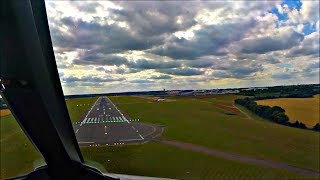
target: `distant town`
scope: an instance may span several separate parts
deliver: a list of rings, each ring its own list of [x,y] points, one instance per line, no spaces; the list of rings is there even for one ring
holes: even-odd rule
[[[285,86],[255,87],[241,88],[219,89],[214,89],[192,90],[168,90],[164,89],[160,91],[155,91],[125,92],[113,93],[93,94],[71,95],[66,95],[66,98],[81,97],[88,97],[100,95],[116,96],[119,95],[135,95],[140,96],[138,95],[151,96],[200,96],[218,94],[238,94],[250,96],[261,95],[283,96],[293,95],[296,96],[303,94],[303,96],[308,96],[320,93],[320,84],[309,84],[305,85],[291,85]]]

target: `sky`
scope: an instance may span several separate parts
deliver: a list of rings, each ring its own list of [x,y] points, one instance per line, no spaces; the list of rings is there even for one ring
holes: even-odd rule
[[[105,93],[135,91],[186,89],[203,89],[230,88],[298,84],[319,83],[319,1],[199,1],[129,1],[68,1],[52,1],[46,0],[46,6],[49,25],[56,61],[63,90],[66,95],[73,94]]]

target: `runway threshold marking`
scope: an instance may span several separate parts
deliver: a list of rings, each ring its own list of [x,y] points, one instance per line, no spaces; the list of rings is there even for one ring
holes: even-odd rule
[[[99,97],[91,108],[87,114],[84,119],[86,119],[91,112],[93,108],[96,104],[100,98],[101,97]],[[81,126],[83,121],[82,121],[80,126]]]
[[[108,102],[112,102],[111,103],[114,107],[122,116],[123,120],[125,120],[129,125],[130,123],[121,112],[114,104],[107,96],[106,98],[110,101]],[[110,107],[109,109],[111,109]]]
[[[85,144],[92,143],[96,143],[94,142],[78,142],[80,145],[80,143]]]

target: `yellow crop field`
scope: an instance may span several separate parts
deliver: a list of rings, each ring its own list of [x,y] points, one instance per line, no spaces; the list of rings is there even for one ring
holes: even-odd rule
[[[304,123],[308,127],[312,127],[317,123],[319,122],[319,108],[320,104],[319,103],[320,95],[318,94],[311,98],[288,98],[268,99],[255,101],[260,105],[277,106],[279,106],[286,110],[286,114],[289,118],[291,122],[293,122],[297,120]]]
[[[1,109],[0,112],[0,117],[6,116],[11,114],[10,110],[8,109]]]

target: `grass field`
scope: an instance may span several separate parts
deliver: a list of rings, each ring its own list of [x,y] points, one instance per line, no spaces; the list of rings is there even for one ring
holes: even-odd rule
[[[236,115],[229,115],[225,109],[215,106],[222,103],[232,105],[234,100],[238,96],[226,95],[216,95],[204,98],[197,98],[193,97],[187,98],[178,98],[177,101],[156,103],[147,103],[149,101],[145,100],[146,103],[133,104],[118,104],[119,107],[134,118],[140,118],[141,121],[166,125],[166,130],[162,137],[169,139],[192,143],[229,152],[286,163],[292,165],[317,170],[319,169],[319,133],[295,128],[288,127],[265,121],[261,121],[251,120],[242,114]],[[110,98],[117,104],[117,102],[122,102],[126,99],[141,101],[143,99],[136,97],[114,97]]]
[[[41,156],[36,150],[27,138],[17,123],[12,115],[8,115],[10,116],[1,117],[0,123],[0,169],[1,167],[0,175],[0,179],[21,175],[25,174],[31,171],[38,165],[33,163],[41,160]]]
[[[85,115],[89,109],[90,109],[97,99],[96,97],[91,97],[87,98],[82,98],[66,99],[67,106],[69,113],[71,121],[74,122],[79,121],[81,117]]]
[[[133,118],[140,118],[141,121],[166,125],[166,129],[162,138],[188,142],[233,153],[242,154],[258,158],[283,162],[296,166],[317,170],[319,166],[319,133],[279,125],[260,119],[247,112],[246,113],[254,119],[249,119],[241,113],[234,112],[230,114],[233,100],[239,96],[222,95],[200,98],[178,98],[174,101],[154,103],[147,99],[136,97],[109,97],[113,102]],[[114,173],[133,174],[138,175],[168,177],[182,179],[231,179],[235,178],[276,179],[284,178],[293,179],[309,178],[300,174],[262,166],[251,165],[210,156],[154,142],[141,145],[133,145],[121,147],[82,147],[81,150],[87,163],[95,166],[102,170]],[[41,158],[29,142],[11,115],[1,118],[1,179],[31,171],[35,165],[41,163]],[[82,98],[66,100],[72,121],[76,121],[87,112],[97,98]],[[92,104],[85,106],[79,106],[79,104]]]
[[[135,145],[120,147],[113,146],[105,147],[92,147],[81,148],[86,159],[96,161],[103,165],[107,171],[114,173],[129,174],[158,177],[163,177],[181,179],[250,179],[280,179],[289,178],[294,179],[311,178],[302,175],[276,169],[265,167],[245,164],[213,157],[211,156],[193,152],[158,143],[151,142],[143,145]]]
[[[0,179],[21,175],[25,174],[31,171],[36,167],[43,164],[43,160],[40,155],[32,145],[17,123],[12,115],[7,115],[9,116],[1,117],[0,124],[1,122],[0,130],[1,134],[0,155],[0,169],[1,167],[0,175]],[[97,98],[79,98],[71,100],[67,99],[66,101],[70,117],[72,122],[79,121],[80,117],[84,115],[93,104]]]
[[[297,120],[306,124],[307,127],[311,128],[317,123],[319,123],[320,113],[319,106],[320,108],[320,95],[316,95],[312,98],[288,98],[268,99],[256,101],[259,105],[275,106],[279,106],[283,108],[287,112],[285,112],[291,122],[295,122]]]

